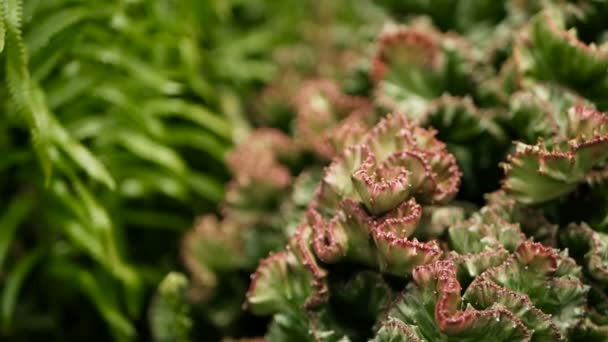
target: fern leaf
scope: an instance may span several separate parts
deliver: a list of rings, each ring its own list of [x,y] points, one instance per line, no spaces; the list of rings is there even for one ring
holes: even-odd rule
[[[51,145],[48,126],[48,118],[45,111],[38,110],[40,106],[36,106],[36,100],[33,95],[34,88],[27,69],[27,58],[24,45],[22,39],[21,24],[22,18],[22,0],[3,0],[2,4],[3,9],[2,13],[3,15],[6,33],[6,74],[8,90],[12,101],[14,102],[19,112],[24,116],[30,127],[34,147],[41,162],[47,184],[50,179],[52,167],[50,153]]]
[[[36,24],[32,28],[24,37],[24,41],[29,53],[33,56],[48,44],[54,36],[89,17],[94,15],[94,12],[84,8],[67,8],[52,14]]]

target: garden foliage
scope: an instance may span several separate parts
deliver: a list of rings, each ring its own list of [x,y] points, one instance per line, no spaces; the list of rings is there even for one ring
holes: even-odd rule
[[[223,163],[226,151],[250,129],[244,118],[246,98],[278,72],[271,58],[275,47],[300,36],[293,24],[308,11],[299,1],[230,1],[4,0],[0,2],[0,66],[2,109],[0,132],[0,339],[80,340],[93,334],[100,340],[150,339],[146,314],[152,293],[167,272],[180,266],[178,243],[196,213],[214,210],[228,176]]]
[[[316,27],[328,41],[315,41],[313,69],[298,69],[304,55],[296,56],[258,97],[252,119],[259,127],[227,158],[233,177],[222,203],[221,217],[203,216],[185,239],[181,250],[192,280],[189,295],[193,307],[203,307],[203,316],[214,317],[226,337],[263,337],[269,341],[605,341],[608,335],[607,284],[606,186],[608,151],[608,102],[608,52],[606,43],[608,4],[604,1],[379,1],[380,16],[371,16],[346,37],[340,36],[339,9],[333,13],[334,22]],[[270,319],[255,322],[248,332],[232,329],[230,323],[252,314]]]
[[[0,0],[0,71],[3,114],[0,118],[0,284],[0,332],[4,338],[74,340],[93,337],[101,340],[224,341],[606,341],[608,334],[608,65],[608,1],[602,0],[472,0],[282,1],[112,0]]]

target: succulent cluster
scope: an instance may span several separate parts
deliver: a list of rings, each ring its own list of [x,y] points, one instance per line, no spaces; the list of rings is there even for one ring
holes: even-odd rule
[[[226,194],[223,221],[205,217],[185,239],[184,256],[195,285],[212,288],[233,270],[249,270],[262,254],[271,253],[257,265],[244,301],[244,311],[272,318],[264,335],[268,341],[529,341],[606,341],[608,332],[608,202],[604,197],[608,190],[608,116],[600,111],[608,109],[608,45],[603,44],[608,32],[608,2],[602,1],[504,1],[380,1],[393,15],[372,43],[362,37],[351,70],[338,65],[332,77],[299,82],[298,90],[288,89],[281,100],[274,89],[273,106],[279,103],[293,115],[290,125],[256,129],[227,160],[235,177]],[[271,110],[266,101],[256,108]]]

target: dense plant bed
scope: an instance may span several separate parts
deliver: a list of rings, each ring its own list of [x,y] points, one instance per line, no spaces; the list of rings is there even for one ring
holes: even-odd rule
[[[158,339],[199,339],[205,335],[196,329],[201,320],[214,322],[227,338],[262,337],[270,341],[561,341],[605,341],[608,335],[607,283],[608,255],[606,184],[608,149],[608,105],[608,52],[606,44],[608,5],[602,1],[380,1],[381,11],[346,34],[330,19],[311,29],[319,38],[306,54],[297,54],[294,47],[287,47],[284,69],[253,103],[253,119],[260,127],[233,150],[227,160],[233,175],[225,194],[220,216],[202,216],[183,240],[182,255],[190,278],[168,279],[175,291],[160,291],[150,315]]]

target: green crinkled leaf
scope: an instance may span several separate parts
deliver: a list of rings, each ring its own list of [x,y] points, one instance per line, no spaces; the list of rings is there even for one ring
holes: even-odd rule
[[[493,249],[489,249],[479,253],[463,254],[458,254],[454,252],[450,253],[449,258],[453,261],[457,268],[457,274],[459,282],[464,286],[470,284],[473,279],[481,274],[488,269],[494,267],[498,266],[504,262],[509,255],[509,251],[499,246]]]
[[[522,52],[520,67],[524,74],[536,79],[556,82],[574,90],[596,102],[601,109],[606,105],[602,98],[608,87],[608,52],[604,46],[587,45],[579,40],[573,31],[565,29],[563,13],[555,9],[543,11],[532,19],[528,33],[529,42],[524,42]]]
[[[449,341],[493,339],[499,341],[529,341],[562,340],[583,318],[587,289],[580,280],[580,273],[571,267],[574,262],[537,243],[523,242],[511,256],[499,253],[485,253],[461,256],[453,255],[450,259],[417,267],[414,271],[414,281],[388,311],[387,319],[379,332],[379,336],[409,336],[403,340]],[[467,286],[461,298],[461,281]],[[470,285],[466,285],[468,279],[474,279]]]
[[[489,308],[498,306],[502,306],[514,313],[527,327],[534,327],[532,340],[537,341],[555,341],[564,339],[558,330],[551,320],[550,316],[537,309],[526,296],[505,290],[491,283],[476,282],[468,287],[464,296],[475,308]]]
[[[416,127],[401,115],[385,118],[363,138],[361,143],[350,147],[327,168],[317,194],[308,211],[308,219],[315,232],[314,246],[316,255],[323,261],[333,263],[344,259],[378,267],[383,271],[395,274],[406,274],[413,266],[437,259],[441,253],[434,242],[422,243],[415,239],[408,239],[416,229],[421,217],[421,208],[415,199],[425,203],[445,203],[453,197],[459,184],[460,173],[453,157],[434,136],[435,132]]]
[[[560,258],[568,258],[559,255],[552,250],[539,244],[524,242],[517,249],[514,254],[498,267],[490,269],[475,279],[469,289],[474,288],[475,283],[482,283],[488,281],[514,292],[525,294],[536,307],[546,314],[551,316],[553,322],[563,335],[573,328],[583,316],[587,293],[589,288],[580,281],[580,272],[572,274],[563,270],[559,272],[561,263],[575,263],[568,259],[561,262]],[[473,295],[469,296],[465,295],[470,302],[474,302]],[[541,330],[535,329],[536,333]]]
[[[516,144],[516,152],[508,157],[507,163],[503,164],[506,176],[503,182],[503,188],[509,196],[513,196],[518,201],[525,204],[535,204],[548,201],[570,193],[581,183],[594,174],[594,169],[602,165],[608,156],[608,117],[587,107],[575,106],[568,111],[568,121],[566,133],[570,140],[566,141],[559,137],[545,143],[541,141],[535,145]]]
[[[193,276],[196,284],[206,291],[213,290],[217,285],[217,276],[216,272],[234,271],[240,268],[244,262],[244,256],[241,252],[242,248],[242,240],[239,234],[241,233],[239,224],[230,218],[220,221],[214,216],[209,215],[199,218],[195,224],[193,229],[186,234],[184,238],[182,250],[182,256],[186,265]]]
[[[456,270],[453,264],[439,262],[429,267],[438,267],[438,273],[433,273],[428,266],[422,266],[415,271],[415,283],[408,287],[400,299],[398,299],[388,313],[389,319],[400,321],[409,327],[415,337],[404,340],[409,341],[416,341],[416,338],[425,341],[464,341],[492,339],[498,341],[525,341],[529,338],[530,332],[518,319],[508,312],[506,308],[497,305],[482,311],[478,311],[469,307],[461,309],[460,287],[456,279]],[[432,272],[417,277],[418,272]]]
[[[302,225],[298,229],[290,241],[290,249],[275,253],[261,261],[256,271],[253,275],[245,304],[247,308],[256,314],[263,315],[274,315],[267,337],[272,341],[280,341],[285,338],[301,341],[309,341],[317,339],[322,335],[329,341],[337,340],[332,330],[325,331],[326,327],[327,311],[323,308],[317,308],[327,301],[328,290],[325,278],[327,273],[317,263],[310,247],[311,232],[309,227]]]
[[[486,210],[494,216],[494,220],[504,220],[507,222],[519,224],[522,231],[526,236],[531,238],[546,245],[554,245],[556,242],[556,238],[558,226],[548,220],[544,211],[539,208],[529,207],[519,202],[505,193],[505,191],[500,190],[485,195],[488,209]]]
[[[483,208],[472,216],[469,220],[458,223],[449,228],[449,239],[453,250],[461,254],[474,253],[480,253],[489,249],[504,248],[510,251],[514,251],[526,238],[520,228],[519,224],[514,224],[502,216],[501,216],[497,205],[491,206],[491,205]]]
[[[587,224],[583,223],[578,225],[570,224],[567,228],[560,232],[560,239],[564,246],[567,247],[570,253],[585,265],[585,269],[591,277],[605,286],[608,286],[608,235],[593,230]]]
[[[192,285],[189,290],[189,297],[204,306],[207,316],[218,326],[228,328],[242,317],[241,306],[247,285],[241,274],[254,268],[258,261],[272,251],[278,249],[285,242],[283,236],[278,232],[267,227],[251,226],[245,224],[228,215],[220,221],[215,216],[207,215],[197,220],[193,229],[186,233],[182,245],[182,259],[192,277]]]
[[[493,111],[477,108],[469,96],[462,98],[444,95],[431,102],[420,121],[424,127],[432,127],[438,131],[437,137],[447,145],[447,149],[455,156],[459,167],[463,172],[461,191],[462,198],[473,198],[479,194],[489,191],[495,187],[494,182],[500,172],[498,165],[506,153],[509,141],[505,131],[497,124],[497,115]]]
[[[341,152],[345,148],[357,142],[372,125],[375,119],[371,102],[365,98],[352,96],[343,93],[338,84],[330,80],[321,79],[304,83],[295,98],[297,114],[295,121],[297,131],[295,135],[298,142],[302,143],[305,149],[310,149],[322,157],[330,158]]]
[[[325,279],[328,272],[317,265],[311,250],[311,233],[309,227],[301,226],[292,238],[289,249],[272,255],[262,261],[253,277],[246,304],[256,314],[274,314],[267,337],[271,341],[291,340],[306,341],[340,341],[361,340],[372,334],[372,327],[393,296],[393,292],[379,273],[365,271],[343,277],[337,274],[331,279]],[[343,312],[353,312],[344,316]],[[328,282],[333,285],[328,289]]]
[[[396,319],[390,318],[384,323],[372,341],[379,342],[400,342],[402,341],[415,342],[424,341],[418,337],[422,334],[414,329],[417,327],[415,326],[408,325]]]
[[[532,144],[536,143],[540,139],[549,139],[557,136],[562,137],[567,137],[568,119],[567,114],[570,107],[577,105],[593,106],[591,103],[564,88],[551,84],[538,84],[529,89],[517,92],[511,96],[509,106],[509,112],[504,124],[515,132],[521,142]]]
[[[442,36],[429,27],[418,27],[399,26],[395,27],[387,27],[379,37],[379,44],[371,72],[371,76],[375,86],[375,99],[382,106],[392,111],[406,113],[410,118],[415,120],[422,116],[430,102],[444,93],[459,95],[466,93],[472,82],[467,71],[471,68],[470,61],[464,52],[463,42],[453,37]]]
[[[459,98],[445,95],[432,102],[421,121],[424,126],[430,126],[439,131],[438,136],[442,142],[457,144],[465,144],[474,141],[479,142],[479,139],[488,139],[497,144],[504,143],[506,136],[499,125],[493,121],[492,113],[478,109],[469,97]]]
[[[247,307],[257,314],[271,314],[281,312],[289,312],[294,309],[301,308],[306,304],[313,305],[325,296],[327,289],[323,281],[326,272],[317,265],[308,246],[311,236],[310,227],[301,226],[291,240],[292,249],[273,254],[261,261],[256,271],[253,275],[250,287],[247,296]]]
[[[472,204],[465,202],[457,202],[449,205],[440,205],[436,206],[428,205],[423,207],[422,217],[419,226],[414,232],[413,236],[423,241],[441,237],[448,228],[449,227],[465,220],[475,209]]]

